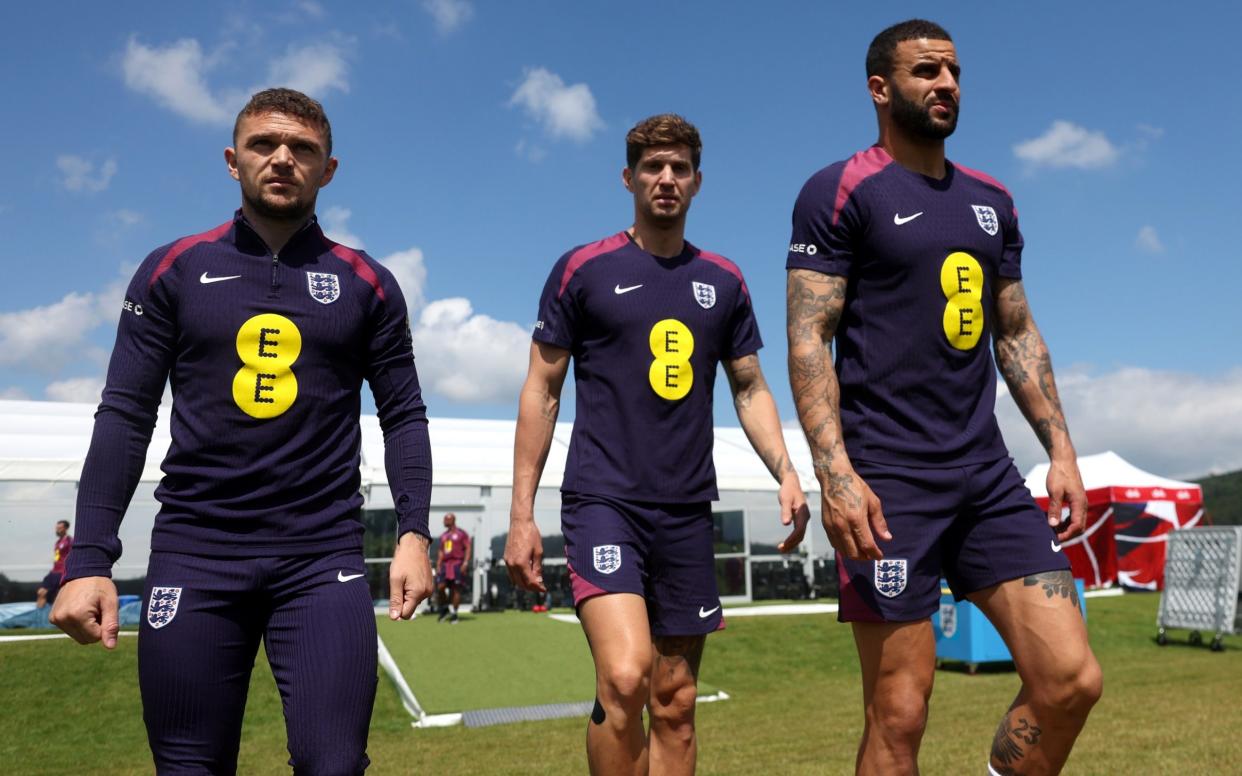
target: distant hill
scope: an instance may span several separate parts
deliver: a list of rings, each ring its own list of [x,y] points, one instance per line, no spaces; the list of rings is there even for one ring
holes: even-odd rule
[[[1202,487],[1205,509],[1213,525],[1242,525],[1242,469],[1233,472],[1201,478],[1195,481]]]

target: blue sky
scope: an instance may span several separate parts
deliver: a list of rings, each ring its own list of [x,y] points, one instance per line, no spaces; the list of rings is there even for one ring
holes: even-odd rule
[[[784,263],[792,201],[810,173],[875,141],[875,122],[864,88],[863,57],[871,36],[889,23],[930,11],[914,4],[477,2],[444,0],[356,4],[281,0],[265,3],[23,4],[10,9],[0,35],[5,112],[0,139],[8,150],[0,201],[5,294],[0,299],[0,396],[96,401],[125,285],[135,265],[154,247],[226,221],[239,198],[221,157],[236,110],[252,90],[271,85],[297,85],[323,100],[332,121],[341,171],[320,197],[319,214],[331,233],[390,264],[413,303],[419,364],[433,416],[512,417],[539,290],[553,261],[565,250],[628,226],[632,203],[619,182],[625,130],[647,114],[676,110],[697,123],[704,137],[704,186],[691,211],[688,238],[737,262],[746,274],[767,346],[761,357],[785,419],[794,419],[784,368]],[[1052,2],[1037,4],[955,4],[934,16],[953,33],[963,67],[962,117],[948,156],[1003,180],[1015,195],[1026,240],[1026,287],[1058,369],[1071,429],[1083,454],[1111,449],[1160,474],[1187,476],[1242,467],[1241,254],[1236,240],[1242,104],[1229,90],[1241,10],[1232,3],[1126,4],[1122,15],[1100,4]],[[1006,435],[1022,468],[1038,461],[1038,449],[1007,397],[997,406]],[[716,421],[736,424],[721,380]]]

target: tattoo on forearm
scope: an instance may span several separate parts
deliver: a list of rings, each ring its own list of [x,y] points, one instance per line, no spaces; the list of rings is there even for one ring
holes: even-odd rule
[[[1042,586],[1047,598],[1051,599],[1055,596],[1069,599],[1073,604],[1075,609],[1079,609],[1079,599],[1077,589],[1070,571],[1060,571],[1045,572],[1025,577],[1024,586]]]
[[[1005,776],[1019,773],[1018,767],[1023,759],[1039,741],[1042,734],[1041,728],[1032,724],[1025,718],[1020,718],[1016,724],[1012,723],[1008,713],[1002,720],[995,734],[991,754],[993,770]]]
[[[997,315],[999,320],[995,348],[997,365],[1021,410],[1031,424],[1042,446],[1050,453],[1053,448],[1056,430],[1068,434],[1062,406],[1056,386],[1049,352],[1031,316],[1023,287],[1020,282],[1012,282],[998,293]],[[1039,393],[1027,392],[1026,385],[1033,381],[1038,387]]]
[[[788,276],[787,297],[787,332],[789,348],[788,363],[790,383],[800,421],[808,441],[817,473],[823,480],[837,455],[844,455],[840,445],[839,406],[840,392],[832,362],[831,343],[843,314],[847,289],[847,279],[805,270],[791,270]],[[837,493],[848,493],[850,483],[838,482],[834,487]]]

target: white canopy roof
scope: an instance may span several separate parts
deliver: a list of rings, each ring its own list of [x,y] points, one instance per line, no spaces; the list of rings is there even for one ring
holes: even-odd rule
[[[1078,457],[1078,465],[1087,491],[1109,488],[1116,489],[1163,489],[1169,491],[1193,491],[1196,498],[1201,498],[1200,489],[1197,484],[1170,479],[1140,469],[1127,461],[1113,451]],[[1049,463],[1042,463],[1032,468],[1026,477],[1026,486],[1036,498],[1047,497],[1046,480],[1049,468]]]
[[[0,481],[76,482],[80,475],[93,428],[94,404],[0,400]],[[482,420],[432,417],[429,427],[433,452],[435,485],[510,486],[515,420]],[[714,455],[721,490],[777,490],[777,485],[752,449],[740,427],[716,428]],[[362,416],[362,484],[386,483],[382,435],[377,416]],[[168,406],[161,407],[141,480],[154,483],[161,478],[160,464],[169,446]],[[557,488],[563,475],[571,430],[570,423],[559,423],[540,485]],[[785,429],[785,441],[806,490],[817,490],[807,446],[800,429]]]

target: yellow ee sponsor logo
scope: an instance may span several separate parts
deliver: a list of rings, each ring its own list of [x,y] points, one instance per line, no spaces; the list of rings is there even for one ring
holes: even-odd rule
[[[694,348],[694,338],[689,328],[682,322],[672,318],[659,321],[652,328],[649,335],[649,343],[654,359],[649,368],[649,383],[656,394],[665,399],[675,401],[684,398],[691,390],[694,376],[690,361]]]
[[[261,419],[277,417],[287,411],[297,398],[298,387],[296,377],[291,368],[299,356],[302,346],[301,332],[291,320],[281,315],[268,313],[254,316],[245,322],[237,332],[236,350],[244,366],[234,375],[232,391],[235,403],[248,415]]]
[[[963,252],[954,252],[947,257],[942,265],[940,276],[942,291],[947,300],[943,316],[943,328],[949,343],[955,348],[963,351],[973,349],[978,343],[984,330],[984,315],[982,303],[984,278],[981,266],[973,256]]]

